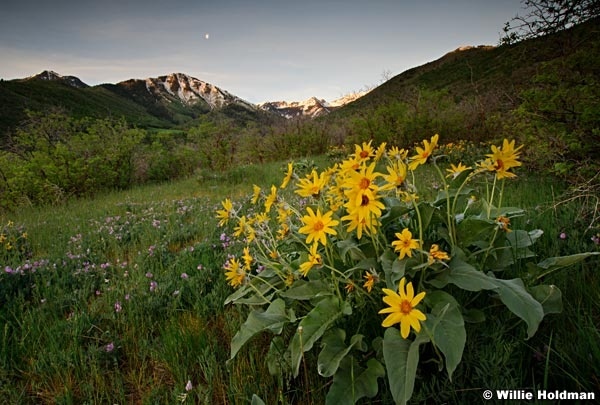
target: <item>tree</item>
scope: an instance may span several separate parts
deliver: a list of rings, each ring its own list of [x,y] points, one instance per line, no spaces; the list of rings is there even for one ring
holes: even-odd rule
[[[510,21],[506,23],[503,29],[504,35],[500,40],[501,44],[511,44],[519,41],[553,33],[563,30],[596,17],[600,16],[600,0],[522,0],[523,8],[526,11],[524,16],[517,15]]]

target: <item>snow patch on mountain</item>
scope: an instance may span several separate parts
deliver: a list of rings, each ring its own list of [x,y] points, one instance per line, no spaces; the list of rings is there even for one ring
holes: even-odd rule
[[[90,86],[83,82],[78,78],[74,76],[63,76],[54,71],[50,70],[44,70],[44,71],[36,75],[26,78],[25,80],[35,79],[49,81],[57,81],[65,83],[73,87],[78,88],[85,88]]]
[[[368,91],[362,91],[349,94],[339,98],[331,102],[313,97],[303,101],[295,101],[291,102],[281,101],[266,102],[258,105],[261,109],[277,113],[284,117],[289,119],[301,117],[306,117],[315,118],[327,114],[336,109],[356,100],[366,94]]]
[[[153,95],[165,98],[169,101],[177,100],[187,105],[195,104],[201,100],[205,101],[211,109],[218,109],[226,106],[230,104],[238,104],[250,109],[257,108],[253,104],[242,99],[216,86],[185,74],[181,73],[173,73],[168,75],[145,79],[146,89]]]

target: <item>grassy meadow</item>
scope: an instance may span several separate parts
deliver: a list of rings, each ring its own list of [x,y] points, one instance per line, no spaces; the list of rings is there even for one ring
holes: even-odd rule
[[[257,336],[229,362],[231,339],[247,317],[247,309],[223,303],[233,290],[225,280],[223,266],[235,242],[218,227],[215,212],[224,198],[241,199],[251,196],[253,183],[265,189],[281,182],[286,161],[233,168],[223,173],[205,173],[182,180],[105,194],[92,199],[77,199],[56,207],[31,207],[0,217],[0,230],[11,243],[10,250],[0,244],[0,326],[0,397],[6,403],[22,404],[179,403],[233,404],[260,403],[254,394],[267,403],[323,403],[332,379],[320,377],[312,366],[295,379],[271,377],[264,359],[268,349],[267,334]],[[523,323],[504,311],[479,323],[467,324],[468,337],[464,355],[451,381],[434,363],[420,365],[412,402],[480,403],[483,389],[538,389],[600,392],[600,277],[597,257],[544,276],[544,283],[557,285],[563,293],[563,312],[545,317],[536,335],[527,341]],[[516,180],[509,181],[504,192],[505,204],[525,208],[526,215],[513,221],[525,230],[541,229],[545,232],[534,248],[539,259],[599,250],[591,226],[593,211],[583,198],[563,203],[566,185],[521,169]],[[387,379],[381,379],[379,394],[368,403],[392,403],[392,396],[386,388]],[[419,174],[436,189],[434,176],[426,170]],[[528,271],[523,263],[513,270],[525,279]],[[314,159],[321,169],[330,163],[325,156]],[[317,356],[309,353],[305,360],[309,364]]]

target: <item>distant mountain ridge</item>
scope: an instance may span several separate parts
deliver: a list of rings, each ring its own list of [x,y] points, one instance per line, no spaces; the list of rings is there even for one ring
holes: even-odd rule
[[[29,80],[34,79],[50,81],[55,81],[62,82],[76,88],[86,88],[90,86],[85,83],[78,78],[74,76],[63,76],[53,71],[49,70],[45,70],[38,74],[28,78],[22,79],[23,80]]]
[[[126,80],[115,84],[107,83],[94,86],[90,86],[75,76],[64,76],[52,70],[45,70],[39,74],[21,79],[0,81],[0,145],[5,136],[25,119],[27,110],[38,111],[45,111],[51,108],[63,108],[78,117],[123,117],[131,124],[146,128],[151,127],[167,128],[184,124],[206,114],[220,114],[244,121],[253,120],[260,121],[276,119],[280,117],[290,118],[299,116],[312,118],[324,115],[344,104],[339,100],[329,103],[314,97],[304,102],[282,102],[265,103],[259,106],[245,100],[217,86],[183,73],[173,73],[152,78]]]
[[[307,117],[314,118],[326,115],[334,110],[352,102],[365,95],[368,92],[365,91],[361,92],[356,92],[348,94],[331,102],[313,97],[303,101],[292,101],[294,102],[280,101],[266,102],[258,105],[261,109],[276,113],[288,119],[300,117]]]

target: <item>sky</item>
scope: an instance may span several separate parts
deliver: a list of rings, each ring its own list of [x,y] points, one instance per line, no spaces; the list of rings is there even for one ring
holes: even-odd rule
[[[269,101],[301,101],[314,96],[330,101],[349,93],[371,88],[398,74],[436,59],[462,46],[497,45],[505,23],[522,11],[520,0],[451,0],[445,1],[357,0],[294,0],[55,0],[51,1],[15,0],[0,4],[0,78],[7,80],[31,76],[46,70],[77,77],[88,84],[115,83],[133,78],[142,79],[180,72],[213,84],[241,98],[254,103]]]

